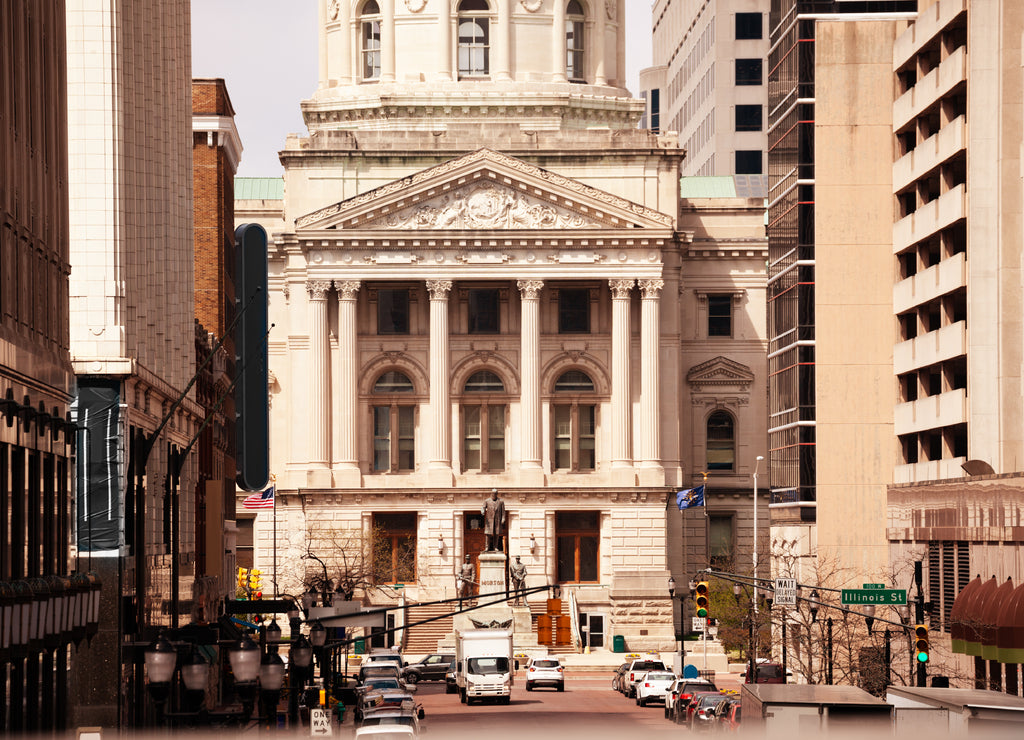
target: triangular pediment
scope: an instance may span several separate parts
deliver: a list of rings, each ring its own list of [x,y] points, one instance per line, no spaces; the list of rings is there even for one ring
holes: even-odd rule
[[[691,368],[687,374],[687,383],[696,390],[701,390],[707,387],[714,387],[719,388],[726,387],[748,389],[754,380],[754,374],[748,366],[742,364],[722,356],[719,356]]]
[[[428,230],[451,231],[473,230],[672,229],[672,217],[561,175],[489,149],[481,149],[303,216],[296,220],[297,230]]]

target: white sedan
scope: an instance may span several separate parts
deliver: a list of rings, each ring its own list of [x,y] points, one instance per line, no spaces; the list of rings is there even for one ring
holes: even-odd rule
[[[636,705],[645,706],[652,701],[664,703],[668,691],[674,683],[677,677],[672,672],[655,670],[645,673],[636,684]]]

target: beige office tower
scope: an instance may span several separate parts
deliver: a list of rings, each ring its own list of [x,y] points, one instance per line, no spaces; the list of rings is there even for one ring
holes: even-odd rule
[[[918,19],[898,36],[892,53],[896,100],[892,107],[896,149],[891,181],[895,207],[893,234],[895,343],[893,361],[897,396],[893,421],[896,441],[893,479],[888,491],[888,528],[893,567],[905,571],[913,561],[923,561],[923,592],[935,650],[927,672],[952,676],[960,685],[1019,692],[1019,665],[985,649],[985,655],[962,655],[949,652],[952,603],[974,577],[1019,587],[1024,576],[1021,518],[1024,507],[1024,390],[1022,386],[1022,214],[1021,151],[1022,140],[1021,63],[1024,5],[1010,0],[922,0]],[[961,619],[988,622],[978,602],[960,603]],[[994,599],[984,612],[999,610]]]
[[[281,592],[295,593],[324,581],[365,603],[397,607],[371,644],[404,646],[409,653],[431,653],[453,630],[450,616],[414,629],[404,625],[454,608],[416,604],[456,597],[456,573],[468,558],[474,567],[473,596],[505,590],[505,557],[484,554],[483,503],[496,490],[505,504],[504,550],[527,565],[527,588],[560,586],[562,639],[568,649],[674,649],[680,607],[669,598],[668,575],[686,583],[685,564],[668,561],[668,541],[682,530],[674,493],[699,481],[710,460],[723,501],[749,499],[749,475],[763,446],[764,410],[763,297],[765,246],[761,213],[740,202],[733,222],[704,225],[696,211],[680,226],[679,140],[636,129],[643,105],[625,90],[625,2],[561,0],[368,0],[358,3],[320,2],[320,83],[302,108],[309,134],[289,138],[281,154],[285,183],[240,183],[236,219],[263,222],[269,232],[271,471],[276,478],[277,508],[239,521],[241,543],[252,542],[254,563]],[[543,645],[532,621],[545,613],[549,592],[537,591],[516,614],[517,646]],[[739,518],[723,518],[718,529],[725,551],[739,541]]]
[[[656,0],[651,11],[653,66],[641,72],[640,93],[647,103],[643,126],[656,130],[676,132],[687,155],[681,170],[684,176],[762,175],[766,173],[767,125],[767,72],[769,0]]]
[[[858,585],[886,580],[889,556],[885,530],[886,492],[896,459],[893,426],[892,166],[892,57],[896,35],[914,15],[915,1],[865,3],[786,0],[774,4],[770,21],[768,147],[769,190],[768,225],[769,427],[772,553],[776,570],[810,584]]]

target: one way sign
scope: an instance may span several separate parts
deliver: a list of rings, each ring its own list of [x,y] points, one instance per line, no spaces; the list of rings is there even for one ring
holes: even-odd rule
[[[322,707],[320,708],[312,708],[310,711],[310,728],[312,737],[331,737],[333,734],[329,713]]]

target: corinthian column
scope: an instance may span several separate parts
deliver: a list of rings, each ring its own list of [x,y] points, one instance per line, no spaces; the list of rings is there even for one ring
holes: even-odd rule
[[[442,2],[438,12],[438,44],[439,52],[437,77],[441,80],[452,80],[452,46],[451,42],[452,30],[451,5],[447,2]]]
[[[338,8],[338,26],[336,33],[338,39],[336,64],[338,71],[338,80],[341,85],[349,85],[353,83],[353,55],[352,51],[353,31],[351,24],[350,4],[346,2],[339,2]]]
[[[306,286],[309,297],[309,331],[310,343],[308,439],[309,463],[311,468],[326,468],[329,456],[328,443],[328,410],[330,403],[328,379],[329,371],[329,341],[327,321],[327,294],[331,285],[330,281],[322,280],[308,280]],[[318,484],[322,485],[324,481],[320,480]]]
[[[611,431],[612,435],[611,462],[612,468],[632,468],[632,459],[630,441],[630,309],[631,291],[635,284],[633,279],[613,279],[609,281],[612,298],[612,366]]]
[[[606,10],[605,6],[607,2],[612,2],[616,0],[600,0],[595,4],[596,12],[594,55],[594,85],[606,85],[607,81],[605,56],[606,56]]]
[[[521,456],[521,470],[535,472],[526,474],[537,478],[529,483],[541,483],[542,462],[540,425],[540,349],[539,304],[543,282],[538,280],[521,280],[516,283],[521,295]]]
[[[498,0],[498,34],[496,39],[494,79],[499,81],[512,80],[512,11],[511,6],[514,0]]]
[[[552,82],[567,82],[566,69],[567,56],[566,47],[566,31],[565,27],[566,21],[566,3],[556,0],[553,11],[552,57],[553,61]]]
[[[396,61],[395,10],[395,0],[383,0],[380,4],[382,13],[381,34],[381,82],[394,82],[396,78]]]
[[[343,422],[336,426],[339,437],[338,461],[339,473],[338,484],[345,486],[358,486],[360,482],[357,445],[357,429],[355,424],[349,422],[358,418],[358,392],[357,303],[360,280],[335,281],[335,287],[338,293],[338,356],[339,360],[337,393],[339,418]]]
[[[426,284],[430,297],[430,392],[431,426],[428,476],[431,485],[452,484],[451,464],[451,438],[449,382],[450,367],[449,346],[448,297],[452,287],[451,280],[427,280]]]
[[[659,394],[660,380],[659,363],[660,341],[660,293],[664,286],[664,281],[659,279],[639,280],[642,295],[641,310],[641,409],[640,418],[641,430],[640,449],[642,485],[664,485],[663,473],[659,484],[657,471],[661,469],[660,452],[660,433]],[[647,481],[649,472],[654,472]]]

